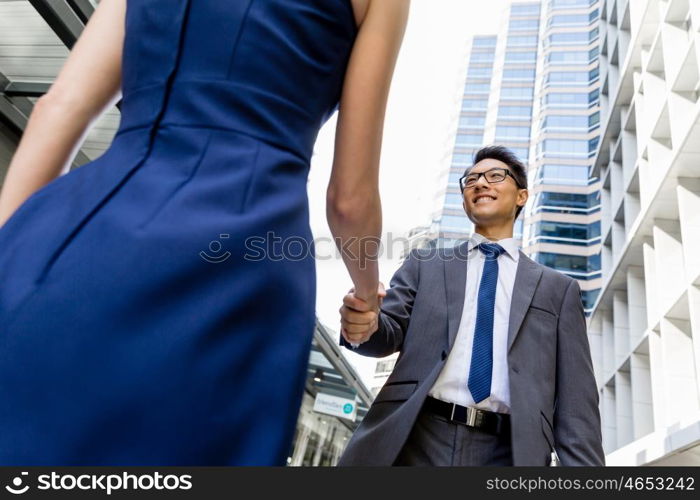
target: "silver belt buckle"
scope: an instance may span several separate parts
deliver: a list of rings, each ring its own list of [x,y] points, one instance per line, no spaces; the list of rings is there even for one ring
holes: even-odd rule
[[[472,407],[467,407],[467,420],[466,424],[469,426],[474,427],[476,422],[477,414],[477,409]]]
[[[465,422],[458,422],[468,426],[474,427],[476,422],[478,409],[469,406],[465,408],[467,412]],[[450,418],[451,421],[455,421],[454,417],[456,406],[459,406],[452,402],[452,408]]]

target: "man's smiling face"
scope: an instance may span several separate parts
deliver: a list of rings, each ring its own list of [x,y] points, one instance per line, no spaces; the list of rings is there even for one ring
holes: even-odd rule
[[[466,213],[470,220],[479,226],[487,226],[494,223],[501,223],[509,219],[514,220],[516,212],[519,206],[523,206],[527,200],[527,189],[520,189],[512,175],[506,175],[502,182],[488,183],[485,175],[481,175],[474,185],[465,187],[463,191],[463,205]],[[468,171],[469,175],[488,172],[493,169],[505,169],[508,173],[512,173],[507,164],[497,159],[487,158],[478,162]]]

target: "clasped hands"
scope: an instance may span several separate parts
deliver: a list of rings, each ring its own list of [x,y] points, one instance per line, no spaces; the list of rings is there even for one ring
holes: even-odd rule
[[[350,289],[343,299],[343,305],[339,310],[341,317],[341,334],[345,340],[354,347],[358,347],[362,343],[367,341],[378,330],[379,313],[379,309],[386,293],[383,283],[379,282],[376,295],[356,293],[354,288]]]

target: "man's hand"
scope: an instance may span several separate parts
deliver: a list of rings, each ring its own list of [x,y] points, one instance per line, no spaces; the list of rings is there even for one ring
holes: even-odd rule
[[[376,296],[364,300],[356,296],[353,287],[343,299],[343,305],[339,310],[341,317],[341,333],[347,342],[356,347],[360,344],[367,341],[378,328],[379,314],[379,310],[382,301],[386,294],[383,283],[379,282],[378,288]]]

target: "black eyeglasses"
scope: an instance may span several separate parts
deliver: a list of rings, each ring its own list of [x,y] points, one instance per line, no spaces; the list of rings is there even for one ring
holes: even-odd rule
[[[467,188],[471,188],[478,182],[479,178],[483,175],[488,183],[491,184],[503,182],[506,178],[508,176],[512,177],[517,186],[520,188],[520,184],[510,170],[503,168],[493,168],[484,172],[474,173],[470,173],[464,176],[459,179],[459,184],[462,191]]]

